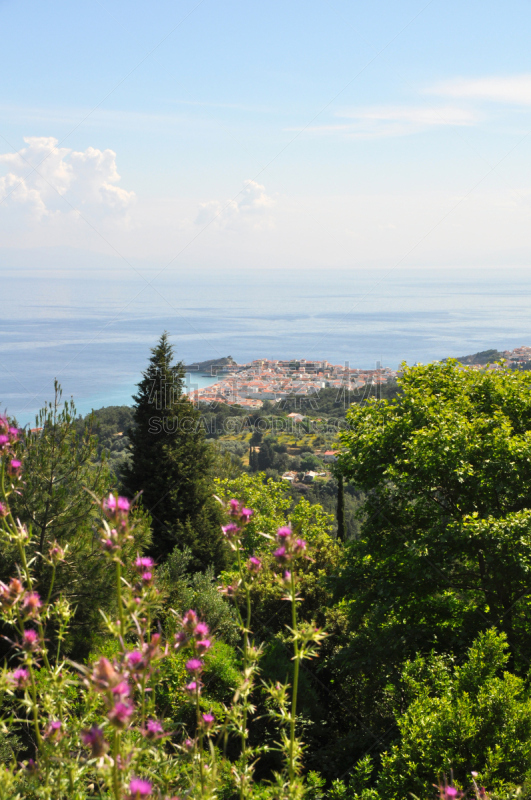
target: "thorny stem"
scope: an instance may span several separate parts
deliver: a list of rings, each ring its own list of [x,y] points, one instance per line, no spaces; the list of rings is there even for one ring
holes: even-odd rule
[[[203,731],[201,723],[200,705],[199,698],[199,681],[196,681],[197,683],[195,695],[196,701],[196,717],[198,733],[199,751],[198,753],[199,757],[199,766],[201,790],[201,798],[204,794],[204,776],[203,753]]]
[[[117,594],[119,614],[120,628],[120,633],[122,641],[124,641],[125,631],[125,626],[123,606],[122,595],[122,582],[121,569],[122,565],[118,557],[116,560],[116,572]]]
[[[115,728],[113,736],[113,768],[112,772],[113,782],[113,792],[116,800],[120,800],[120,792],[118,772],[119,743],[119,733]]]
[[[243,627],[243,620],[238,608],[238,614],[243,630],[243,651],[244,679],[246,682],[248,678],[249,644],[249,635],[251,619],[251,609],[250,592],[247,584],[244,578],[241,560],[241,553],[238,546],[237,553],[239,574],[241,580],[245,587],[246,603],[246,623]],[[242,770],[245,771],[247,752],[247,745],[246,741],[247,737],[247,700],[244,696],[243,717],[242,729],[240,734],[241,748]],[[240,782],[240,800],[244,799],[244,782],[242,778]]]
[[[300,659],[298,641],[296,637],[297,621],[295,587],[295,579],[293,571],[290,579],[291,589],[292,628],[294,633],[294,668],[290,722],[290,737],[289,760],[289,779],[291,784],[295,776],[294,761],[295,729],[296,710],[298,687]]]

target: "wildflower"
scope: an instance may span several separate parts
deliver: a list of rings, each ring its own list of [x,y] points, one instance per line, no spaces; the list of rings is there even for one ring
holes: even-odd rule
[[[147,739],[155,739],[160,738],[165,735],[162,724],[157,720],[148,720],[144,733]]]
[[[194,630],[198,622],[198,618],[196,612],[191,609],[185,613],[182,619],[182,624],[184,629],[192,633]]]
[[[37,651],[39,644],[39,637],[37,631],[32,629],[28,629],[23,631],[23,636],[21,645],[23,650],[30,651]]]
[[[283,526],[277,529],[277,538],[280,543],[284,543],[291,538],[292,534],[292,529],[287,526]]]
[[[58,742],[62,737],[62,724],[60,720],[54,720],[50,721],[45,730],[44,734],[44,738],[48,739],[53,742]]]
[[[288,552],[285,546],[282,546],[273,552],[273,556],[276,558],[279,563],[284,563],[290,560],[292,556]]]
[[[283,582],[286,587],[290,586],[291,582],[291,572],[287,570],[285,570],[282,579]]]
[[[184,743],[184,747],[188,750],[189,750],[193,749],[194,745],[194,741],[189,738],[187,738]]]
[[[18,439],[20,431],[17,428],[13,427],[9,427],[8,434],[9,438],[12,442],[16,442]]]
[[[155,565],[155,563],[153,559],[149,557],[139,557],[135,561],[135,568],[140,572],[148,571],[152,570]]]
[[[204,622],[198,622],[195,628],[194,632],[194,636],[198,639],[208,636],[209,632],[209,626]]]
[[[179,631],[175,636],[175,641],[174,648],[177,650],[184,646],[188,643],[189,639],[188,635],[183,631]]]
[[[191,696],[195,696],[196,694],[200,694],[201,684],[197,681],[192,681],[184,687],[185,693]]]
[[[197,651],[199,655],[203,655],[211,646],[211,641],[207,639],[205,640],[201,640],[197,642],[196,647]]]
[[[59,562],[64,560],[65,552],[63,548],[55,541],[49,549],[49,557],[51,561],[55,564],[59,563]]]
[[[233,523],[229,523],[228,525],[222,527],[222,532],[229,542],[233,541],[240,532],[240,527]]]
[[[293,546],[293,551],[294,555],[299,555],[303,553],[306,549],[307,546],[305,541],[299,538],[298,538]]]
[[[18,689],[22,689],[27,687],[29,683],[29,671],[24,668],[17,668],[9,677],[10,682]]]
[[[5,449],[9,443],[10,442],[9,437],[7,434],[0,434],[0,449]]]
[[[116,497],[114,494],[110,493],[108,498],[104,499],[102,505],[103,509],[109,517],[126,517],[130,509],[130,503],[125,497]]]
[[[8,464],[8,472],[10,475],[17,476],[20,470],[22,465],[20,460],[16,459],[12,459]]]
[[[104,738],[103,731],[98,727],[94,725],[90,730],[83,731],[81,735],[81,739],[84,745],[91,748],[91,754],[93,758],[99,758],[103,756],[107,750],[108,746]]]
[[[192,673],[200,673],[203,667],[203,663],[200,659],[192,658],[185,665],[187,670]]]
[[[231,499],[228,504],[229,510],[229,514],[232,516],[238,516],[240,513],[240,505],[239,501],[235,499]]]
[[[141,652],[137,650],[138,651],[132,651],[126,654],[126,660],[128,665],[130,669],[135,670],[143,669],[142,668],[144,664],[143,660],[143,656]]]
[[[254,513],[255,512],[251,509],[247,508],[242,508],[240,514],[243,524],[247,524]]]
[[[262,567],[262,563],[260,559],[254,556],[250,556],[248,563],[248,571],[255,574],[259,572]]]
[[[205,729],[208,730],[212,727],[215,721],[215,718],[213,714],[209,713],[206,713],[202,714],[202,724]]]
[[[112,693],[113,697],[117,699],[117,698],[121,699],[129,697],[130,693],[130,687],[127,682],[122,680],[122,681],[112,688]]]
[[[92,682],[96,689],[101,691],[105,691],[117,685],[123,679],[106,657],[101,657],[95,664],[92,675]]]
[[[225,586],[218,587],[220,593],[225,595],[230,598],[230,597],[235,598],[239,589],[240,581],[235,581],[234,583],[229,585]]]
[[[32,617],[36,615],[38,611],[42,606],[42,603],[39,594],[36,592],[27,592],[23,599],[22,605],[23,609],[27,616]]]
[[[24,588],[20,580],[16,578],[12,578],[8,586],[1,582],[0,583],[0,607],[7,609],[12,607],[17,603],[24,591]]]
[[[142,800],[151,796],[152,792],[152,784],[148,781],[138,778],[133,778],[130,782],[128,800]]]
[[[108,713],[108,717],[111,723],[121,730],[126,728],[133,713],[134,709],[132,705],[127,703],[124,703],[120,701],[115,704]]]

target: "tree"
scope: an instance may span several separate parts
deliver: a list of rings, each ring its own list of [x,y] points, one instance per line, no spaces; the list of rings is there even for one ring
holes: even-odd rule
[[[404,691],[409,701],[406,711],[396,714],[400,737],[398,742],[383,755],[381,773],[377,782],[378,797],[384,800],[400,800],[410,796],[427,797],[432,795],[432,783],[453,776],[455,786],[467,789],[471,788],[471,772],[476,772],[478,784],[514,797],[513,790],[525,780],[531,766],[531,699],[524,680],[505,670],[508,658],[505,637],[491,630],[480,635],[469,650],[463,665],[457,667],[441,656],[419,657],[405,665],[403,673]]]
[[[148,366],[138,386],[133,415],[134,423],[129,433],[131,444],[131,462],[125,473],[124,482],[132,495],[142,491],[142,504],[152,517],[153,531],[152,555],[163,562],[176,545],[180,548],[189,547],[192,553],[192,567],[204,569],[211,563],[218,569],[224,564],[224,549],[220,530],[221,512],[213,497],[212,468],[215,456],[214,448],[206,441],[199,409],[192,404],[183,392],[184,374],[182,362],[174,363],[173,348],[165,331],[152,353]]]
[[[405,368],[400,383],[403,392],[392,401],[373,401],[348,412],[349,430],[341,435],[343,448],[338,465],[344,476],[367,493],[361,537],[351,545],[341,590],[351,599],[350,608],[353,627],[369,635],[385,661],[400,661],[419,650],[428,651],[431,647],[457,653],[470,644],[479,632],[494,626],[507,634],[514,669],[525,669],[531,655],[528,632],[531,619],[531,390],[531,375],[503,370],[475,370],[461,367],[455,362]]]

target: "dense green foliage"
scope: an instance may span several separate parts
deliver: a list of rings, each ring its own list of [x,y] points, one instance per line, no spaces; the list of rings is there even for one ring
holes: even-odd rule
[[[205,440],[204,430],[200,425],[200,412],[183,393],[184,371],[181,363],[173,364],[173,349],[169,342],[167,334],[163,334],[152,355],[134,398],[133,424],[129,432],[131,447],[131,460],[124,474],[124,484],[131,496],[141,492],[143,506],[152,518],[153,532],[152,554],[159,560],[164,560],[175,546],[190,548],[193,558],[192,565],[197,569],[214,563],[218,569],[223,564],[224,554],[220,531],[221,518],[218,507],[212,499],[212,484],[213,450]]]
[[[471,772],[500,800],[531,797],[531,480],[531,376],[523,370],[468,369],[454,362],[403,369],[398,385],[378,396],[353,403],[346,415],[338,464],[326,464],[322,453],[339,445],[326,430],[313,431],[307,423],[292,427],[285,408],[269,408],[250,414],[241,408],[194,408],[182,394],[182,369],[163,335],[139,384],[135,408],[103,408],[81,423],[71,408],[53,404],[42,413],[42,431],[21,437],[17,445],[23,464],[23,480],[9,502],[34,535],[29,546],[37,589],[45,595],[55,574],[47,636],[54,643],[58,628],[53,616],[66,599],[73,604],[71,635],[62,645],[84,662],[115,654],[120,648],[99,621],[98,607],[115,617],[118,612],[116,590],[95,532],[100,511],[85,487],[101,498],[114,486],[129,486],[129,497],[142,488],[142,512],[131,513],[132,540],[123,544],[124,565],[136,551],[158,556],[149,625],[171,640],[189,608],[195,608],[216,638],[204,662],[204,688],[197,707],[222,721],[239,685],[237,735],[219,741],[218,797],[231,800],[240,792],[233,778],[256,758],[254,787],[244,797],[295,797],[269,783],[283,768],[288,738],[279,750],[276,683],[298,685],[296,736],[304,741],[304,781],[296,791],[316,800],[402,800],[412,795],[425,800],[439,794],[433,787],[450,780],[469,794],[475,792]],[[285,601],[291,578],[285,578],[271,541],[285,525],[306,541],[312,556],[296,565],[297,625],[327,630],[316,659],[293,662],[292,603]],[[185,690],[187,655],[173,650],[161,665],[152,708],[179,745],[182,729],[196,724]],[[245,523],[237,549],[219,535],[223,510],[234,496],[255,512]],[[0,736],[0,756],[27,758],[34,744],[22,725]],[[54,540],[68,545],[65,560],[53,567],[42,555]],[[4,539],[2,581],[12,574],[16,553]],[[241,565],[252,556],[261,566],[248,583]],[[313,469],[326,475],[303,485],[302,472]],[[125,565],[121,575],[134,593],[137,580]],[[250,634],[261,653],[259,671],[250,649]],[[280,477],[287,467],[299,475],[292,485]],[[329,389],[330,418],[338,411]],[[238,684],[247,668],[250,683]],[[252,606],[252,624],[244,624]]]

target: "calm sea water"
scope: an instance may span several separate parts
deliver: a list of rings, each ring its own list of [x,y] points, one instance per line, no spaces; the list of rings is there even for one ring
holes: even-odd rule
[[[33,423],[35,413],[52,394],[54,377],[58,378],[67,397],[72,395],[81,414],[106,405],[131,403],[131,396],[149,357],[149,351],[163,330],[169,330],[178,358],[188,362],[231,355],[239,362],[259,357],[286,358],[295,357],[326,358],[335,363],[350,362],[351,366],[374,367],[377,360],[394,368],[402,361],[425,362],[451,355],[462,355],[493,347],[504,349],[531,343],[531,269],[476,270],[453,270],[335,271],[286,271],[180,272],[166,273],[150,286],[136,276],[96,270],[90,273],[22,271],[0,271],[0,408],[6,408],[22,424]],[[191,385],[207,385],[208,379],[191,376]]]

